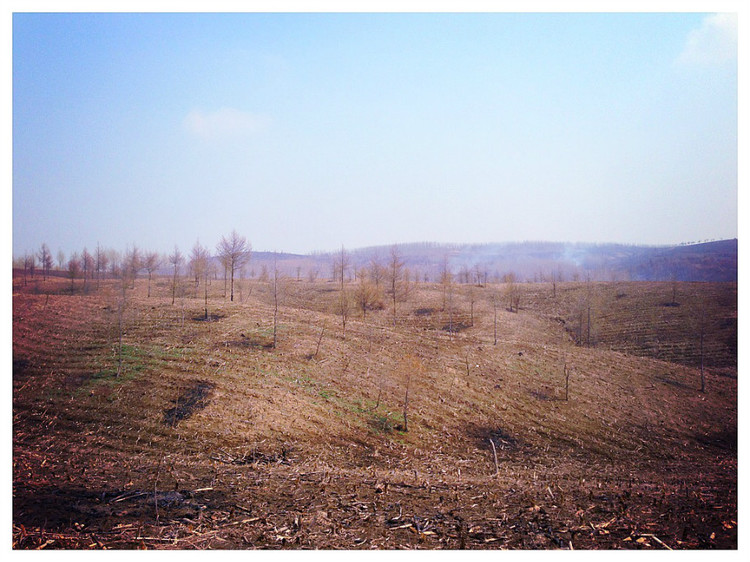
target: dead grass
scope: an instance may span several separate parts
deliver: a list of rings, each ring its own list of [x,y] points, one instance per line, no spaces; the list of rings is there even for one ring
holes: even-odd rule
[[[596,347],[577,346],[568,329],[586,284],[558,284],[555,297],[545,284],[522,286],[520,312],[498,311],[498,343],[494,346],[492,292],[502,297],[503,286],[476,288],[473,324],[467,288],[457,287],[450,318],[465,329],[447,332],[440,286],[419,284],[401,306],[395,327],[389,308],[350,318],[344,335],[335,310],[336,295],[329,283],[289,283],[279,317],[279,344],[272,349],[272,303],[267,286],[244,280],[241,302],[228,303],[215,282],[209,304],[210,322],[203,321],[202,300],[185,297],[172,306],[167,287],[154,283],[150,299],[141,280],[126,295],[121,376],[116,376],[119,355],[116,290],[106,282],[98,293],[65,295],[62,279],[13,288],[14,547],[287,548],[461,548],[664,548],[653,536],[674,548],[736,548],[736,441],[737,437],[736,284],[679,285],[678,306],[663,307],[672,289],[657,283],[597,284]],[[694,353],[694,313],[699,302],[709,302],[707,332],[708,392],[700,393]],[[571,369],[569,396],[565,401],[563,364]],[[403,430],[403,408],[408,385],[408,432]],[[497,448],[499,475],[490,442]]]

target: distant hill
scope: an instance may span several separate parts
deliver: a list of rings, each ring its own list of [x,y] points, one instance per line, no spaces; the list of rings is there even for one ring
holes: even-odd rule
[[[571,280],[590,278],[596,280],[620,280],[718,282],[737,281],[738,240],[727,240],[672,246],[648,246],[613,244],[542,242],[533,241],[508,243],[470,244],[407,243],[398,245],[399,254],[411,272],[421,280],[436,281],[446,264],[459,279],[488,281],[499,280],[511,273],[520,281]],[[275,258],[278,268],[289,276],[308,276],[311,272],[321,278],[329,277],[336,252],[306,255],[266,252],[254,252],[246,273],[253,277],[261,274],[263,268],[270,272]],[[374,259],[386,265],[391,251],[390,245],[347,250],[351,269],[368,266]]]
[[[638,256],[624,260],[618,266],[629,273],[629,277],[634,280],[661,280],[674,279],[680,281],[736,281],[738,274],[738,239],[727,240],[657,249],[653,249]]]

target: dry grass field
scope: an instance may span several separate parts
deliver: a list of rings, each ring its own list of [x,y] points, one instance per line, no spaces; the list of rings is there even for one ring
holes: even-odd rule
[[[278,342],[273,348],[273,298],[268,284],[244,279],[235,290],[236,302],[223,299],[223,281],[212,283],[207,318],[191,287],[172,304],[169,278],[153,279],[149,298],[146,279],[137,279],[120,310],[117,280],[71,293],[69,279],[34,279],[25,285],[18,277],[13,286],[13,548],[316,549],[737,549],[737,284],[633,283],[518,284],[519,310],[508,312],[506,285],[454,286],[450,300],[438,284],[414,284],[394,315],[387,295],[382,309],[361,314],[353,305],[344,331],[336,307],[339,295],[335,283],[286,281],[278,315]],[[700,331],[707,389],[700,393]]]

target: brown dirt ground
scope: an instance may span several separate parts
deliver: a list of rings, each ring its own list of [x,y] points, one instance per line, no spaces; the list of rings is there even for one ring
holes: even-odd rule
[[[657,284],[600,285],[603,303],[630,301],[618,317],[614,303],[597,316],[597,347],[577,347],[566,331],[581,284],[565,284],[553,301],[543,284],[526,286],[519,313],[500,310],[499,344],[493,344],[493,311],[488,298],[476,304],[474,323],[469,320],[469,300],[458,300],[454,320],[468,327],[459,333],[446,332],[439,286],[414,288],[393,328],[391,310],[370,313],[364,321],[353,312],[344,335],[333,309],[336,294],[325,283],[289,285],[282,310],[279,347],[270,347],[270,303],[261,283],[246,284],[242,303],[227,303],[214,293],[210,322],[201,321],[202,301],[186,297],[171,307],[166,281],[151,288],[156,297],[147,298],[140,280],[125,305],[121,374],[117,376],[117,289],[107,284],[99,291],[69,293],[67,280],[22,284],[15,280],[13,302],[13,549],[737,549],[737,367],[731,360],[731,315],[736,343],[736,285],[684,286],[684,303],[701,291],[713,299],[711,349],[715,349],[706,394],[698,393],[693,349],[682,336],[691,333],[688,305],[657,308],[671,289]],[[644,314],[631,314],[635,302],[659,322],[662,341],[669,343],[669,360],[656,356]],[[400,430],[405,387],[409,388],[409,432]],[[565,401],[561,376],[563,363],[572,370],[570,396]],[[633,327],[618,340],[613,323]]]

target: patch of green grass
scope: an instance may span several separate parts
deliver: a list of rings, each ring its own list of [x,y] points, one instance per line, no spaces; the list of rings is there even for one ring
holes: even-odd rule
[[[94,359],[91,364],[95,367],[101,367],[104,362],[104,367],[91,374],[78,390],[79,394],[88,391],[92,388],[90,387],[102,384],[112,386],[133,381],[146,371],[163,367],[169,362],[175,360],[182,360],[190,351],[182,348],[171,348],[167,349],[157,346],[140,346],[128,344],[123,344],[121,350],[117,345],[110,348],[106,362],[102,361],[101,357]],[[121,366],[119,376],[117,366],[121,359]]]
[[[368,424],[371,430],[377,434],[391,434],[397,431],[397,427],[399,424],[399,416],[393,412],[387,411],[383,413],[375,411],[373,412],[368,412],[369,415]]]
[[[333,391],[329,390],[319,390],[318,395],[328,401],[335,397],[335,393]]]

